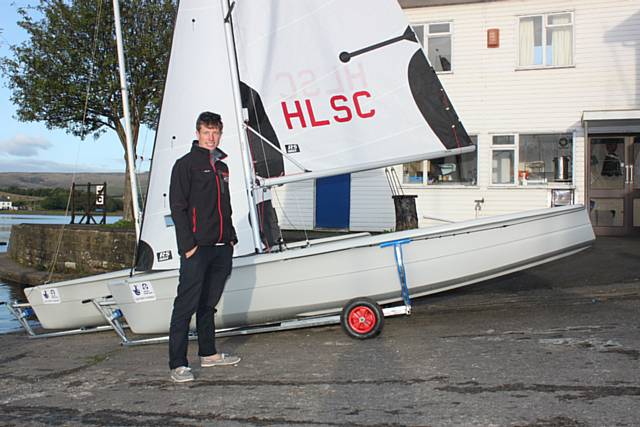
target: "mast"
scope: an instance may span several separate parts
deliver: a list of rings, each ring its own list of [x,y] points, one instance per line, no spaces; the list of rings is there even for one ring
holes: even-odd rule
[[[253,189],[255,181],[255,174],[253,169],[245,127],[241,99],[238,65],[233,37],[233,31],[231,19],[231,9],[227,0],[221,0],[223,16],[225,16],[225,32],[232,87],[234,97],[235,117],[239,133],[240,145],[242,153],[242,157],[245,183],[245,189],[248,193],[249,207],[249,213],[252,226],[252,232],[255,248],[257,253],[261,253],[262,249],[259,231],[259,222]]]
[[[138,202],[138,195],[133,154],[133,146],[131,130],[131,125],[128,94],[128,87],[126,78],[125,65],[120,18],[119,0],[113,0],[114,19],[116,34],[116,41],[118,56],[119,70],[125,127],[126,153],[133,208],[134,222],[137,242],[140,238],[140,208]]]

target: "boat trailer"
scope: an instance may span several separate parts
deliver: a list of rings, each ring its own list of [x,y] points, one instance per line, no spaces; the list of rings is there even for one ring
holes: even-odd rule
[[[343,307],[341,314],[322,315],[271,323],[216,330],[216,337],[224,337],[282,331],[305,328],[340,324],[347,335],[357,339],[365,339],[377,336],[381,332],[385,317],[411,314],[411,301],[408,289],[402,246],[411,242],[410,238],[381,243],[380,248],[393,247],[395,261],[399,279],[403,304],[381,308],[373,299],[365,297],[354,298]],[[5,305],[18,321],[27,334],[28,338],[47,338],[113,330],[120,339],[120,344],[124,346],[133,346],[168,342],[169,336],[164,336],[132,339],[128,337],[125,329],[129,327],[121,321],[124,317],[122,312],[117,306],[111,295],[98,298],[82,300],[82,304],[92,304],[104,318],[107,324],[105,325],[44,333],[36,333],[26,319],[34,313],[30,304],[16,301],[10,302],[0,302],[0,305]],[[194,332],[190,332],[189,339],[194,341],[198,337]]]

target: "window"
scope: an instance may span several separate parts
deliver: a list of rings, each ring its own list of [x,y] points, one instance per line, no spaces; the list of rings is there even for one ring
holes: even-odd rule
[[[477,150],[470,153],[466,153],[427,161],[420,161],[408,163],[403,165],[403,184],[449,185],[453,184],[462,185],[476,185],[477,181]],[[477,145],[477,136],[470,136],[473,144]]]
[[[519,17],[519,67],[526,67],[537,66],[544,67],[567,66],[573,65],[573,14],[569,12],[533,16]]]
[[[524,185],[554,182],[566,182],[571,181],[573,139],[571,134],[522,134],[519,136],[518,177],[519,183]]]
[[[492,135],[492,168],[491,183],[501,185],[515,183],[515,175],[514,170],[516,146],[516,139],[515,135]]]
[[[420,184],[424,183],[424,175],[423,177],[424,163],[426,162],[420,161],[415,161],[403,165],[403,184]]]
[[[452,34],[452,27],[451,23],[432,23],[428,24],[423,24],[413,25],[412,28],[427,54],[428,60],[436,72],[450,72],[452,68],[452,44],[451,40]]]

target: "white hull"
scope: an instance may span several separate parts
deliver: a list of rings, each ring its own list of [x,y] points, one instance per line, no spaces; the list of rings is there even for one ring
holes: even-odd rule
[[[403,249],[408,288],[412,297],[444,291],[533,266],[574,253],[589,246],[594,238],[587,211],[581,206],[570,206],[468,221],[442,226],[344,240],[277,253],[248,256],[234,259],[234,267],[216,314],[216,327],[221,328],[253,325],[322,314],[337,313],[349,299],[366,296],[382,304],[401,300],[400,287],[393,247],[380,248],[381,243],[403,239],[412,239]],[[167,334],[178,281],[178,270],[136,275],[129,279],[112,281],[107,285],[132,331],[141,334]],[[130,285],[151,283],[154,293],[145,301],[135,301]]]
[[[131,270],[127,269],[76,279],[26,288],[24,292],[27,299],[34,311],[42,327],[46,329],[71,329],[103,325],[107,324],[103,316],[93,304],[82,304],[82,300],[102,298],[111,295],[106,283],[115,280],[122,280],[129,276]],[[54,289],[58,297],[49,300],[51,302],[44,302],[43,291],[50,291]]]

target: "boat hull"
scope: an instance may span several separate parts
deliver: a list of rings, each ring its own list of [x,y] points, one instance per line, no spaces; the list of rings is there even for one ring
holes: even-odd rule
[[[107,324],[105,318],[93,304],[82,304],[84,300],[101,298],[110,295],[107,283],[114,280],[123,280],[130,275],[130,269],[118,271],[71,280],[25,288],[24,293],[42,327],[46,329],[72,329],[84,327],[93,327]],[[49,292],[55,291],[56,296],[45,301],[44,292]]]
[[[424,229],[404,231],[323,244],[279,253],[256,255],[234,259],[233,271],[217,309],[215,325],[219,328],[245,326],[316,315],[336,313],[352,298],[369,297],[383,304],[402,300],[393,246],[381,247],[385,242],[411,240],[402,246],[408,289],[413,297],[440,292],[516,271],[574,253],[589,246],[595,237],[586,210],[578,205],[475,220]],[[168,332],[170,316],[178,282],[178,270],[137,275],[129,279],[110,281],[108,287],[132,331],[139,334],[164,334]],[[144,283],[154,291],[146,300],[137,299],[132,289]]]

